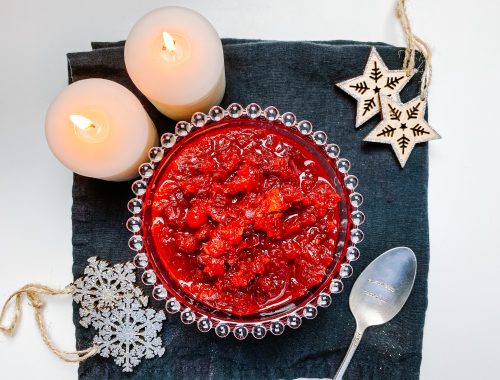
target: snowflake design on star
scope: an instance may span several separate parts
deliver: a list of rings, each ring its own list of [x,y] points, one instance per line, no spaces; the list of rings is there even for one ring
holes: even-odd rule
[[[381,122],[364,138],[364,141],[389,144],[391,145],[400,163],[401,167],[404,167],[412,151],[416,144],[425,142],[441,138],[439,134],[432,128],[429,125],[425,119],[426,101],[421,99],[419,95],[412,100],[406,103],[402,103],[392,98],[383,96],[381,98],[382,118]]]
[[[143,358],[150,359],[156,356],[160,357],[164,354],[165,350],[162,346],[162,341],[158,334],[162,328],[162,323],[166,318],[163,310],[157,311],[143,308],[141,302],[131,294],[125,294],[121,300],[115,308],[111,310],[101,312],[94,325],[98,329],[98,333],[94,338],[93,342],[98,348],[100,355],[106,358],[114,356],[116,364],[122,367],[123,372],[132,372],[134,367],[138,365]]]
[[[408,76],[405,70],[390,70],[386,65],[375,48],[372,46],[363,74],[336,84],[338,87],[357,100],[356,123],[356,128],[358,128],[363,124],[381,111],[380,96],[391,96],[396,99],[399,99],[399,92],[409,81],[416,72],[414,69]]]
[[[113,309],[124,296],[129,293],[136,297],[143,306],[147,305],[147,297],[143,295],[142,290],[134,286],[136,278],[134,265],[129,262],[116,264],[111,266],[106,260],[100,260],[96,257],[92,257],[88,259],[88,265],[85,269],[84,276],[74,281],[73,300],[81,306],[79,311],[80,317],[80,324],[87,328],[91,325],[94,325],[101,312]]]

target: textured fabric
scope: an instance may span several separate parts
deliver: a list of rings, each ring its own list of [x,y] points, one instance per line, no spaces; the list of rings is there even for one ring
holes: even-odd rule
[[[362,207],[367,219],[363,227],[366,239],[360,246],[362,257],[353,264],[355,272],[352,278],[346,280],[344,293],[333,297],[333,303],[328,309],[321,309],[315,320],[305,320],[298,330],[287,329],[282,336],[267,335],[261,342],[249,337],[243,342],[230,337],[221,340],[213,332],[201,334],[194,325],[182,325],[178,315],[168,316],[162,334],[166,351],[163,357],[143,361],[132,374],[125,374],[109,359],[94,357],[79,366],[80,379],[290,379],[298,377],[331,377],[346,351],[355,329],[355,321],[348,308],[349,292],[356,277],[367,264],[384,251],[395,246],[404,245],[411,247],[418,256],[418,271],[414,289],[402,312],[388,324],[368,329],[344,379],[415,379],[419,376],[424,318],[427,304],[427,279],[429,255],[427,209],[428,144],[417,145],[405,168],[401,170],[389,145],[363,143],[363,138],[379,119],[375,117],[358,130],[354,129],[356,102],[336,87],[334,83],[362,74],[371,46],[375,46],[390,69],[401,68],[403,49],[379,43],[371,44],[346,41],[322,42],[292,42],[224,40],[227,89],[222,104],[256,102],[263,106],[274,105],[282,111],[292,111],[301,119],[309,119],[316,127],[328,131],[329,139],[341,145],[341,155],[352,161],[352,171],[360,180],[359,190],[366,198]],[[114,263],[131,259],[132,254],[127,245],[129,234],[124,225],[129,215],[125,204],[132,196],[129,183],[111,183],[75,175],[73,190],[73,233],[74,277],[82,276],[87,257],[97,255]],[[70,82],[91,77],[101,77],[116,81],[131,89],[139,98],[151,116],[160,133],[173,130],[174,122],[161,115],[132,84],[125,70],[123,59],[123,44],[95,43],[91,52],[68,54]],[[78,348],[89,347],[94,331],[78,325],[78,307],[74,306],[74,318]],[[402,101],[416,97],[420,73],[401,92]],[[152,303],[156,308],[164,305]]]

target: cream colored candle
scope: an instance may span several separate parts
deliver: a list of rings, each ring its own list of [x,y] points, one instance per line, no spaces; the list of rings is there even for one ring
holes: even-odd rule
[[[75,82],[67,87],[58,95],[49,108],[46,118],[45,129],[48,144],[53,153],[66,167],[81,175],[112,181],[123,181],[138,177],[138,166],[147,160],[149,149],[158,143],[158,137],[155,127],[138,99],[128,89],[113,81],[101,79],[88,79]]]
[[[130,32],[125,45],[125,62],[127,70],[133,82],[139,89],[155,106],[162,113],[175,120],[189,120],[192,114],[198,111],[207,112],[211,107],[220,103],[225,91],[224,59],[221,41],[215,29],[203,16],[189,9],[178,7],[163,7],[147,14],[137,22]]]

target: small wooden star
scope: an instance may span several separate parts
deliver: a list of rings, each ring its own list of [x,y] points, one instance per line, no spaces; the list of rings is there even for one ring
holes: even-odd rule
[[[415,144],[441,138],[441,136],[433,129],[428,124],[424,118],[426,106],[426,100],[421,100],[419,96],[404,104],[393,98],[385,96],[381,96],[381,101],[382,121],[363,139],[366,141],[391,144],[396,155],[402,167],[404,167],[415,145]]]
[[[372,47],[363,75],[338,83],[337,86],[357,100],[356,129],[375,115],[380,112],[380,95],[390,96],[398,95],[400,91],[409,81],[416,71],[415,69],[408,77],[405,70],[389,70],[374,47]]]

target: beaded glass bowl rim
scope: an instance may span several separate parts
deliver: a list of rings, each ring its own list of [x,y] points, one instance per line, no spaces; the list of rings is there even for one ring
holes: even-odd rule
[[[358,178],[349,173],[351,165],[349,160],[339,157],[340,149],[336,143],[327,143],[328,137],[324,131],[314,130],[311,122],[307,120],[298,121],[295,115],[290,112],[280,113],[274,105],[263,109],[256,103],[252,103],[245,107],[237,103],[232,103],[225,109],[219,106],[212,107],[208,113],[197,112],[193,114],[190,122],[180,121],[176,124],[175,133],[164,133],[161,138],[161,146],[151,148],[149,154],[150,161],[140,165],[139,170],[140,179],[132,183],[132,190],[136,197],[128,201],[128,209],[133,215],[126,223],[127,228],[132,234],[129,240],[129,248],[136,253],[133,262],[136,268],[144,270],[140,279],[145,285],[153,287],[152,294],[154,299],[166,302],[166,311],[172,314],[179,312],[181,321],[186,324],[196,323],[200,332],[207,332],[214,329],[217,336],[226,337],[232,332],[237,339],[243,340],[250,334],[257,339],[263,339],[268,330],[275,335],[281,335],[285,330],[285,326],[295,329],[301,326],[302,318],[311,319],[315,318],[318,312],[317,306],[327,308],[332,302],[331,294],[340,294],[344,287],[342,279],[352,276],[353,269],[350,263],[359,259],[360,252],[356,245],[363,240],[364,235],[359,226],[365,221],[365,216],[359,208],[363,202],[363,197],[356,189],[359,183]],[[155,272],[151,268],[141,235],[142,223],[141,217],[143,208],[142,200],[148,185],[148,181],[153,175],[155,168],[159,167],[164,157],[175,144],[192,131],[225,119],[240,119],[260,119],[278,123],[287,128],[296,128],[304,138],[308,138],[311,143],[323,149],[327,156],[336,166],[338,172],[342,175],[350,206],[350,212],[347,216],[352,227],[350,231],[346,231],[347,248],[338,272],[321,290],[317,296],[312,298],[308,303],[279,317],[256,323],[236,323],[191,310],[188,300],[179,300],[172,294],[168,294],[167,290],[157,279]]]

